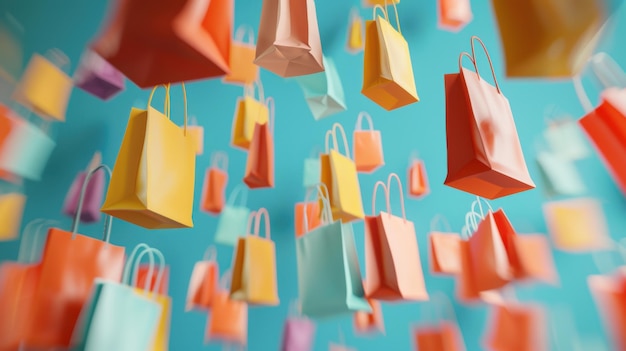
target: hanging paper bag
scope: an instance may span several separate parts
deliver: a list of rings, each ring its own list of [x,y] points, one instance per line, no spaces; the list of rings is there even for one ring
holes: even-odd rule
[[[71,232],[56,228],[50,228],[42,257],[40,276],[31,302],[33,310],[30,322],[30,329],[25,340],[27,348],[48,348],[69,346],[73,329],[83,305],[89,297],[94,280],[100,278],[120,282],[124,263],[124,247],[109,244],[112,218],[108,215],[105,221],[105,233],[104,240],[94,239],[77,233],[79,221],[78,215],[74,218]],[[81,213],[86,186],[94,173],[103,170],[110,172],[107,166],[101,165],[88,174],[82,187],[77,213]]]
[[[433,296],[433,300],[429,305],[435,310],[436,320],[426,325],[420,325],[413,330],[415,342],[416,351],[465,351],[466,347],[458,324],[454,308],[448,298],[442,292],[438,292]]]
[[[301,315],[297,301],[290,302],[289,315],[284,324],[281,347],[280,351],[312,351],[315,339],[316,326],[314,322],[305,316]]]
[[[563,159],[573,161],[584,159],[590,155],[589,149],[577,121],[568,116],[555,121],[551,121],[548,127],[544,130],[543,135],[551,151]]]
[[[428,300],[428,296],[423,275],[414,225],[412,221],[407,220],[404,205],[404,198],[402,184],[397,174],[391,173],[387,180],[387,185],[379,181],[375,184],[372,202],[372,215],[365,217],[365,252],[366,278],[365,293],[368,298],[387,301],[414,300]],[[393,179],[397,181],[400,194],[400,202],[402,206],[402,218],[395,216],[391,213],[390,196],[389,188]],[[381,184],[386,196],[387,212],[382,211],[376,216],[375,204],[376,194],[379,185]]]
[[[244,301],[249,304],[274,306],[279,304],[276,269],[276,262],[275,245],[270,236],[270,225],[269,214],[264,207],[250,214],[255,218],[249,221],[249,229],[246,236],[238,239],[234,258],[231,288],[230,287],[231,299]],[[260,222],[264,215],[265,221],[265,230],[266,238],[260,237]],[[255,224],[254,232],[250,232],[252,223]]]
[[[592,275],[588,276],[587,282],[593,298],[597,306],[605,328],[610,338],[614,350],[623,350],[626,346],[626,334],[623,333],[623,329],[626,324],[626,280],[625,273],[622,268],[610,275]],[[619,252],[623,250],[620,243]]]
[[[98,222],[100,219],[100,208],[104,194],[104,173],[98,172],[93,175],[87,186],[83,207],[83,211],[80,215],[81,222],[88,223]],[[87,173],[96,167],[101,164],[102,157],[100,152],[96,152],[87,168],[87,170],[79,173],[74,180],[66,196],[63,207],[63,214],[72,218],[75,216],[82,186],[86,177]]]
[[[239,237],[247,235],[247,222],[249,217],[250,211],[246,206],[248,193],[248,189],[242,185],[238,185],[229,196],[228,201],[224,207],[219,217],[215,237],[215,242],[223,245],[234,246],[236,245]],[[239,205],[235,205],[235,202],[239,194],[241,194],[241,201]]]
[[[537,154],[536,158],[540,173],[545,185],[544,190],[548,196],[564,195],[575,196],[584,194],[586,190],[585,186],[573,162],[569,160],[561,158],[558,154],[550,152],[542,151]]]
[[[517,280],[536,281],[556,285],[558,282],[558,275],[553,257],[551,248],[547,238],[543,235],[539,234],[525,234],[514,236],[514,247],[518,261],[517,265],[513,267],[513,275]]]
[[[211,156],[211,165],[206,171],[202,193],[201,208],[204,211],[216,215],[221,213],[225,203],[225,192],[228,180],[228,155],[224,152],[214,152]],[[220,169],[220,160],[222,165]]]
[[[340,220],[345,223],[363,218],[364,214],[358,177],[355,162],[348,157],[350,153],[345,132],[342,126],[338,123],[334,123],[332,129],[326,132],[326,153],[320,156],[321,172],[320,180],[324,183],[329,192],[329,200],[332,210],[334,220]],[[340,131],[343,137],[345,153],[341,154],[338,149],[337,130]],[[334,137],[332,149],[330,146],[330,136]]]
[[[234,0],[215,1],[197,0],[154,1],[142,0],[118,0],[111,3],[110,17],[90,47],[142,89],[162,84],[176,83],[204,79],[223,75],[229,72],[229,58],[234,17]]]
[[[448,166],[448,173],[444,183],[449,186],[488,199],[495,199],[535,188],[527,169],[508,100],[502,93],[498,84],[490,57],[484,44],[477,36],[471,36],[472,55],[463,52],[459,57],[459,74],[445,74],[446,104],[446,123]],[[495,87],[486,82],[478,73],[474,47],[475,40],[481,44],[487,56],[494,79]],[[461,67],[462,56],[470,57],[476,72]]]
[[[213,300],[211,312],[207,321],[207,329],[205,341],[214,340],[218,340],[243,346],[247,345],[248,323],[248,307],[245,302],[231,299],[229,295],[229,287],[231,276],[231,272],[227,271],[220,280],[220,287],[215,293]]]
[[[197,125],[197,120],[193,115],[191,118],[191,124],[187,126],[186,133],[193,139],[195,147],[195,155],[202,155],[204,148],[204,127]]]
[[[371,299],[368,299],[368,302],[372,311],[373,312],[368,312],[358,311],[354,313],[353,322],[355,333],[369,335],[379,333],[385,334],[385,329],[384,320],[382,312],[382,308],[379,301]]]
[[[292,77],[306,75],[324,71],[321,44],[314,0],[263,0],[256,50],[256,54],[254,63],[282,77]]]
[[[230,72],[224,77],[223,81],[226,83],[248,85],[253,84],[259,77],[259,67],[254,63],[256,47],[254,41],[254,32],[251,26],[243,25],[238,27],[237,31],[235,33],[235,37],[231,44],[229,59]],[[243,42],[244,36],[247,32],[248,38],[247,42]]]
[[[217,251],[214,246],[210,246],[205,252],[203,260],[195,263],[190,279],[187,294],[185,311],[196,310],[201,310],[208,311],[211,307],[218,288],[219,270],[217,259]]]
[[[467,224],[464,228],[462,235],[462,239],[459,243],[460,263],[461,271],[456,277],[456,298],[463,303],[476,303],[481,297],[481,292],[476,288],[475,279],[476,274],[473,270],[471,258],[471,253],[468,239],[470,238],[464,235],[467,230],[468,233]]]
[[[185,228],[193,227],[192,215],[193,207],[195,164],[195,147],[192,138],[186,132],[187,119],[186,92],[183,83],[184,105],[184,127],[180,128],[169,119],[169,105],[166,116],[150,106],[156,87],[152,90],[146,111],[132,107],[125,135],[113,169],[112,179],[101,211],[115,217],[148,229]],[[169,85],[166,89],[166,102],[169,102]]]
[[[262,85],[260,81],[256,81],[254,85],[249,85],[244,87],[244,98],[238,100],[233,123],[231,146],[246,150],[248,150],[250,146],[254,132],[257,123],[262,124],[267,123],[269,116],[269,110],[267,104],[266,106]],[[258,90],[258,100],[255,99],[255,85]]]
[[[52,49],[47,52],[45,57],[35,53],[31,58],[20,80],[13,93],[12,98],[19,103],[23,105],[44,119],[50,119],[64,122],[67,106],[71,93],[73,85],[72,80],[64,71],[69,69],[69,59],[64,53],[57,49]]]
[[[409,196],[416,197],[424,197],[430,193],[430,189],[424,163],[422,160],[418,159],[416,155],[412,155],[411,158],[408,171],[408,192]]]
[[[360,15],[358,7],[355,7],[351,10],[348,27],[347,43],[346,48],[349,53],[354,54],[363,51],[364,45],[364,27],[363,20]]]
[[[21,225],[27,197],[23,193],[11,191],[9,192],[0,192],[0,223],[3,223],[0,227],[0,241],[14,240],[17,239]]]
[[[245,173],[243,181],[250,189],[263,188],[274,188],[274,139],[273,135],[275,120],[274,114],[275,112],[274,101],[271,97],[267,99],[266,104],[272,103],[270,111],[269,120],[262,124],[257,121],[255,127],[248,154]]]
[[[461,273],[461,265],[460,246],[461,238],[458,233],[453,233],[447,221],[442,215],[437,215],[431,222],[431,227],[428,235],[429,241],[430,265],[432,273],[446,275],[457,275]],[[445,231],[439,231],[434,228],[438,221],[443,221],[446,227]]]
[[[144,244],[139,244],[133,251],[124,269],[124,275],[121,282],[97,278],[94,282],[89,298],[82,307],[79,318],[73,332],[71,346],[72,350],[96,351],[115,350],[123,351],[140,350],[155,350],[151,347],[159,324],[159,316],[163,313],[162,308],[149,293],[138,292],[131,287],[131,267],[137,264],[145,253],[150,253],[150,271],[154,271],[154,264],[153,249]]]
[[[388,13],[386,9],[378,5],[374,7],[373,20],[366,22],[366,36],[364,54],[364,75],[361,93],[386,110],[390,111],[419,101],[416,89],[408,44],[401,32],[397,10],[394,2],[394,8],[396,16],[397,31],[390,23]],[[381,9],[384,17],[376,16],[376,9]]]
[[[600,2],[593,0],[582,0],[572,7],[569,2],[561,0],[550,0],[537,4],[526,2],[519,4],[510,2],[506,0],[491,0],[503,47],[507,77],[542,78],[569,78],[581,71],[585,63],[593,52],[599,38],[599,33],[608,16]],[[532,28],[533,34],[528,33],[528,28]]]
[[[80,60],[79,65],[75,72],[73,77],[74,85],[88,93],[103,100],[108,100],[125,89],[125,79],[124,75],[94,51],[87,49],[83,54]]]
[[[355,130],[353,133],[353,157],[358,172],[365,173],[371,173],[381,167],[385,164],[384,160],[383,149],[380,131],[373,129],[373,122],[370,115],[367,112],[361,111],[358,116]],[[368,130],[362,130],[362,120],[364,116],[369,123],[370,129]]]
[[[333,60],[328,57],[324,56],[323,61],[325,68],[323,72],[295,77],[303,91],[305,99],[313,115],[315,120],[318,120],[347,110],[345,96],[340,77]]]
[[[168,265],[164,266],[159,276],[151,273],[149,265],[142,264],[138,267],[136,275],[137,275],[136,282],[133,286],[137,288],[141,287],[146,286],[149,291],[153,291],[161,295],[168,295],[169,283],[170,270]],[[160,282],[157,282],[157,279],[160,275]]]
[[[505,303],[500,305],[494,305],[492,308],[492,313],[488,324],[484,342],[484,347],[494,351],[547,351],[545,336],[547,328],[541,308],[537,306],[528,305],[526,306],[515,303]]]
[[[365,297],[352,225],[333,220],[326,188],[325,193],[321,193],[322,209],[322,224],[317,228],[296,239],[296,244],[299,298],[303,314],[312,317],[324,317],[362,311],[372,312]]]
[[[304,201],[295,205],[295,219],[294,221],[296,238],[301,236],[318,227],[321,223],[321,209],[318,201],[309,201],[310,196],[312,195],[314,191],[319,191],[319,187],[317,185],[308,188]],[[307,223],[305,223],[305,215],[307,219]]]
[[[470,4],[470,0],[438,0],[438,27],[445,30],[453,32],[457,32],[463,29],[468,23],[472,21],[473,16]]]
[[[15,114],[7,107],[0,104],[0,170],[9,178],[22,177],[30,180],[39,181],[51,155],[57,143],[52,139],[48,133],[50,122],[46,122],[41,128]]]
[[[558,249],[573,252],[586,252],[604,249],[610,244],[608,229],[605,217],[600,203],[593,199],[580,198],[582,199],[576,199],[550,202],[543,205],[543,210],[547,228],[554,246]]]
[[[303,181],[303,187],[308,188],[314,186],[320,182],[320,177],[321,167],[320,158],[315,151],[316,156],[312,155],[304,160]]]

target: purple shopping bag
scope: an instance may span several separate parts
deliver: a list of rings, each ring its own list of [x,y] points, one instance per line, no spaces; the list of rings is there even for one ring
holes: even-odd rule
[[[316,327],[313,321],[304,316],[301,315],[298,303],[292,302],[290,305],[290,314],[284,325],[283,337],[281,351],[309,351],[313,349]]]
[[[105,176],[103,172],[95,172],[88,182],[83,205],[80,217],[80,221],[84,223],[91,223],[100,221],[100,208],[103,200]],[[82,187],[86,176],[89,170],[93,169],[94,165],[97,166],[101,161],[100,153],[96,153],[90,163],[87,170],[79,173],[74,180],[66,196],[63,208],[63,214],[73,218],[76,213]]]
[[[125,79],[124,75],[98,54],[90,50],[84,52],[79,65],[74,75],[74,84],[83,90],[103,100],[107,100],[116,94],[124,90],[125,86]]]

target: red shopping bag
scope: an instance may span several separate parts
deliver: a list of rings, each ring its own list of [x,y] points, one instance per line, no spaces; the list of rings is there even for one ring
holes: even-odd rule
[[[274,102],[273,98],[267,98],[267,104],[272,101],[272,107],[270,110],[270,116],[268,121],[262,124],[256,123],[247,159],[245,175],[243,181],[250,189],[259,188],[274,188],[274,143],[273,139],[274,117]]]
[[[444,183],[449,186],[466,192],[490,199],[495,199],[535,188],[535,186],[529,175],[522,151],[510,106],[508,100],[502,93],[495,77],[495,73],[485,46],[478,37],[472,36],[472,55],[463,52],[459,57],[459,73],[445,74],[447,155],[448,173]],[[474,40],[478,41],[483,47],[490,63],[495,83],[495,87],[486,82],[478,73],[474,51]],[[460,62],[464,55],[469,57],[474,65],[475,72],[462,67]]]
[[[228,165],[228,157],[226,153],[222,152],[214,152],[211,157],[211,165],[206,172],[202,193],[201,208],[202,210],[216,215],[221,213],[225,203],[225,191],[228,180],[228,175],[227,171]],[[222,165],[220,168],[219,161],[222,160]]]
[[[430,192],[427,175],[423,161],[416,158],[417,157],[412,157],[408,172],[408,195],[415,197],[422,197],[426,195]]]
[[[195,264],[190,278],[187,296],[186,307],[186,312],[193,309],[200,310],[206,310],[210,309],[218,288],[219,268],[217,261],[217,252],[214,246],[210,246],[205,253],[203,260]]]
[[[457,233],[452,233],[448,223],[440,214],[431,220],[431,229],[428,236],[429,240],[430,266],[432,272],[436,274],[455,275],[460,274],[461,270],[461,261],[460,248],[461,236]],[[443,231],[436,230],[435,226],[438,220],[443,220],[447,228]]]
[[[493,306],[493,311],[488,324],[484,342],[485,346],[490,350],[497,351],[547,351],[545,333],[547,329],[542,309],[537,306],[508,303],[502,304]]]
[[[623,268],[611,275],[594,275],[588,277],[588,285],[603,320],[603,323],[610,337],[615,350],[622,350],[626,349],[626,334],[623,332],[626,327],[626,273]]]
[[[142,264],[138,267],[137,276],[137,281],[134,287],[141,288],[145,290],[154,292],[160,295],[167,295],[169,286],[169,266],[165,266],[161,275],[161,279],[158,288],[156,286],[157,282],[157,274],[152,274],[150,270],[150,266],[146,264]],[[143,288],[146,287],[146,283],[148,283],[147,288]]]

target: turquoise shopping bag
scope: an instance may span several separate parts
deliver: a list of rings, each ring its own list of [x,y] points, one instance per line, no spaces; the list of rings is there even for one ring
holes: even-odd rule
[[[320,191],[323,207],[322,224],[317,228],[303,235],[296,239],[299,297],[303,314],[312,317],[325,317],[362,311],[372,312],[370,306],[365,298],[360,267],[356,249],[352,224],[339,221],[332,221],[332,214],[326,194]],[[322,190],[323,184],[319,184],[318,189]],[[307,219],[305,213],[305,224]]]
[[[164,263],[161,253],[157,250],[149,247],[145,244],[139,244],[130,255],[126,264],[121,284],[116,282],[99,279],[95,280],[90,299],[84,305],[73,333],[71,351],[127,351],[148,350],[153,343],[155,337],[160,316],[162,312],[159,304],[151,298],[150,293],[142,294],[132,287],[130,280],[131,266],[135,266],[141,261],[142,256],[148,252],[150,263],[149,274],[151,275],[154,268],[153,254],[156,253],[161,259],[161,269],[157,278],[157,288],[160,284],[161,274]],[[132,275],[136,275],[137,269],[135,267]],[[145,288],[149,288],[147,280]],[[142,250],[138,257],[137,253]]]
[[[317,120],[347,110],[345,96],[339,75],[333,60],[327,57],[323,57],[324,72],[301,76],[295,78],[303,90],[306,101],[315,119]]]
[[[303,182],[303,187],[308,188],[314,186],[320,182],[321,163],[319,157],[312,157],[304,159]]]
[[[248,218],[250,213],[250,209],[246,207],[248,190],[244,185],[238,185],[229,196],[228,200],[219,217],[215,237],[215,242],[223,245],[234,246],[237,244],[238,238],[246,235]],[[241,193],[241,201],[239,205],[235,205],[235,201]]]
[[[536,157],[539,168],[544,190],[548,196],[555,196],[559,195],[574,196],[582,195],[586,192],[586,188],[577,170],[573,161],[564,158],[557,153],[543,151],[538,153]]]

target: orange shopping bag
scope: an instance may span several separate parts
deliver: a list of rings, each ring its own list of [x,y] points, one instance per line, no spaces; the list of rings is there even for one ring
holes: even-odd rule
[[[436,316],[435,321],[430,322],[426,325],[417,326],[413,331],[415,342],[416,351],[465,351],[466,347],[459,327],[453,305],[443,293],[439,292],[433,295],[432,301],[428,304],[421,307],[432,306]]]
[[[516,302],[502,302],[492,306],[492,313],[485,332],[484,347],[494,351],[547,351],[546,332],[547,327],[542,308],[535,305],[522,305]]]
[[[275,120],[274,115],[275,108],[274,105],[274,99],[270,97],[266,102],[267,106],[271,102],[271,109],[269,109],[269,119],[264,123],[256,122],[255,127],[250,146],[246,165],[246,169],[243,181],[250,189],[261,188],[274,188],[274,140],[273,133]]]
[[[207,321],[207,328],[205,341],[214,340],[218,340],[243,346],[247,345],[248,323],[248,307],[246,303],[242,301],[232,300],[229,295],[229,287],[231,276],[231,272],[227,271],[220,280],[219,287],[216,291],[213,299],[211,312]]]
[[[418,198],[423,197],[429,194],[430,190],[427,174],[425,168],[424,162],[418,158],[416,154],[412,154],[409,164],[408,173],[408,192],[409,196]]]
[[[473,16],[470,4],[470,0],[438,0],[438,27],[453,32],[457,32],[464,28],[473,18]]]
[[[527,169],[509,102],[500,90],[487,49],[478,37],[472,36],[471,42],[472,54],[462,53],[459,57],[459,73],[445,74],[447,155],[448,172],[444,183],[451,187],[489,199],[495,199],[535,188]],[[486,53],[494,80],[495,86],[490,85],[478,73],[474,47],[475,40],[479,42]],[[465,55],[471,59],[475,72],[462,67],[460,62]]]
[[[388,178],[387,185],[379,181],[375,185],[372,203],[372,216],[365,217],[365,250],[366,278],[365,293],[368,298],[390,301],[407,300],[428,300],[419,254],[418,245],[413,222],[407,220],[404,205],[404,199],[401,182],[397,174],[391,173]],[[396,179],[400,193],[400,202],[402,206],[402,218],[393,215],[391,211],[389,190],[392,179]],[[376,194],[379,185],[381,184],[386,196],[387,212],[381,211],[378,215],[374,215]]]
[[[460,241],[459,245],[460,261],[461,268],[456,280],[456,296],[458,300],[464,303],[477,303],[481,298],[481,293],[477,288],[475,282],[475,274],[472,268],[469,243],[466,238]],[[463,231],[466,232],[466,226]]]
[[[380,333],[385,334],[385,328],[381,305],[379,301],[371,299],[367,299],[371,309],[371,312],[363,311],[356,311],[354,314],[353,322],[355,333],[360,334],[373,334]]]
[[[246,24],[238,27],[237,31],[235,33],[235,37],[231,45],[229,60],[230,71],[223,79],[224,83],[249,85],[254,83],[259,77],[259,67],[254,63],[256,47],[254,43],[254,33],[252,28]],[[247,32],[248,38],[247,42],[243,42],[244,36]]]
[[[431,272],[436,274],[453,275],[461,274],[461,259],[460,248],[461,236],[457,233],[453,233],[447,221],[442,215],[438,215],[431,220],[430,233],[428,234]],[[445,231],[436,230],[436,223],[443,221],[446,227]]]
[[[318,201],[309,201],[310,196],[312,195],[314,191],[319,191],[318,184],[315,187],[308,187],[304,202],[298,203],[295,206],[295,230],[296,238],[301,236],[318,227],[321,223],[321,209]]]
[[[370,115],[366,111],[361,111],[358,116],[355,130],[353,133],[353,156],[358,172],[366,173],[370,173],[381,167],[385,164],[384,160],[383,149],[380,131],[373,129],[373,123]],[[363,116],[369,122],[370,130],[361,130]]]
[[[626,326],[626,271],[623,265],[613,272],[605,272],[608,274],[598,275],[590,275],[587,280],[590,291],[599,311],[604,327],[609,335],[614,350],[622,350],[626,348],[626,335],[623,331]],[[618,247],[623,260],[624,258],[624,247],[621,241]]]
[[[214,152],[211,156],[211,166],[206,170],[202,193],[201,208],[202,210],[215,215],[220,214],[225,204],[225,192],[228,179],[228,175],[227,171],[228,167],[228,155],[224,152]]]
[[[208,310],[210,309],[218,289],[219,269],[217,258],[217,251],[215,246],[210,246],[206,251],[204,255],[203,260],[195,263],[189,282],[185,311],[193,310]]]

